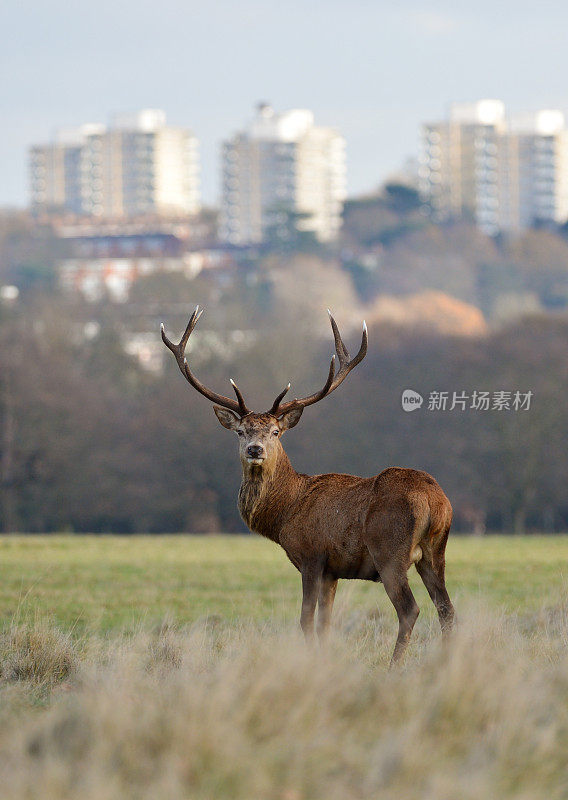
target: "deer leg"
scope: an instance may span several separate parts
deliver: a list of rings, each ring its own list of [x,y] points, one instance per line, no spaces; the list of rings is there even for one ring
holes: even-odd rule
[[[305,637],[306,641],[310,641],[313,637],[314,631],[314,619],[317,600],[320,589],[322,574],[322,570],[316,565],[311,563],[303,566],[301,571],[302,581],[302,592],[303,592],[300,624]]]
[[[406,572],[403,568],[384,567],[379,570],[383,584],[388,596],[395,608],[399,622],[399,627],[397,639],[391,660],[391,666],[401,659],[407,647],[414,625],[419,614],[419,608],[408,583]]]
[[[421,559],[415,566],[435,606],[438,613],[442,633],[445,634],[452,628],[454,619],[454,609],[445,586],[444,580],[439,577],[433,565],[427,561]]]
[[[323,641],[328,633],[331,622],[332,611],[338,580],[328,576],[323,576],[321,581],[318,600],[318,613],[317,630],[319,639]]]
[[[445,548],[448,536],[449,530],[430,548],[423,548],[423,558],[415,564],[417,570],[437,610],[441,628],[443,634],[447,634],[453,627],[455,616],[454,608],[447,591],[445,583]]]

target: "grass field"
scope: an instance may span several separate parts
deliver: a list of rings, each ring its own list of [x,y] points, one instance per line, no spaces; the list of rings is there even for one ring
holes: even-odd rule
[[[298,632],[300,577],[275,545],[256,537],[30,537],[0,537],[0,798],[14,800],[314,800],[564,800],[568,795],[568,537],[452,539],[448,549],[448,585],[459,616],[459,626],[448,642],[442,642],[432,606],[413,569],[411,583],[422,610],[404,664],[389,672],[388,663],[396,632],[396,617],[381,585],[347,581],[339,585],[333,634],[326,646],[306,647]]]
[[[243,621],[290,623],[298,617],[300,601],[300,576],[279,547],[257,536],[127,536],[16,536],[0,538],[0,624],[7,625],[16,617],[39,612],[67,629],[96,631],[133,630],[171,618],[184,625],[211,616],[232,623]],[[568,536],[520,537],[451,538],[447,550],[448,589],[457,606],[462,598],[470,601],[475,599],[507,611],[534,611],[555,602],[568,588]],[[341,581],[336,601],[341,609],[382,609],[395,615],[381,585],[357,581]],[[410,571],[411,584],[424,616],[433,613],[430,601],[414,569]]]

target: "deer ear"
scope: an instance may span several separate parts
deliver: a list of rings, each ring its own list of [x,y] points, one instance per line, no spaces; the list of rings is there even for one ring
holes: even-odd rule
[[[214,406],[213,409],[218,419],[222,426],[230,430],[235,431],[240,422],[239,417],[234,412],[219,406]]]
[[[278,420],[280,428],[282,432],[294,427],[299,421],[303,412],[303,407],[299,407],[291,410],[283,414]]]

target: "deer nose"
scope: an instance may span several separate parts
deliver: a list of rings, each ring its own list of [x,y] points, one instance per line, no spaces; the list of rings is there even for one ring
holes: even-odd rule
[[[247,448],[247,455],[252,458],[260,458],[264,453],[264,448],[260,445],[249,445]]]

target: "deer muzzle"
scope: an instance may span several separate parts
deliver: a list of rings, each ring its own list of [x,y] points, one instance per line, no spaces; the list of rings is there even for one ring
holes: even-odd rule
[[[265,451],[263,446],[258,444],[249,444],[246,449],[246,453],[247,461],[252,464],[261,464],[265,457]]]

